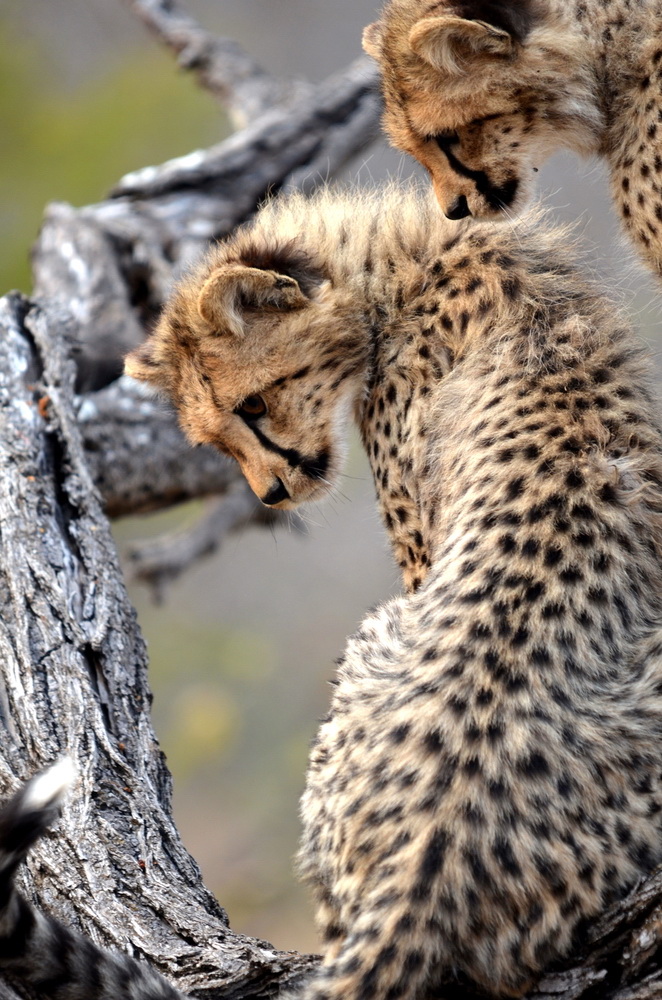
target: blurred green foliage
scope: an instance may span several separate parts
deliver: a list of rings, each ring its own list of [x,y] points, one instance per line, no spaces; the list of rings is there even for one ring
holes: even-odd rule
[[[58,81],[57,68],[50,63],[48,51],[35,39],[25,40],[10,23],[0,23],[0,227],[3,238],[0,244],[0,289],[30,290],[29,248],[36,236],[46,202],[60,199],[79,206],[100,200],[124,173],[219,141],[227,131],[226,120],[211,98],[201,93],[192,79],[184,78],[171,57],[146,38],[145,48],[128,49],[118,63],[75,92]]]

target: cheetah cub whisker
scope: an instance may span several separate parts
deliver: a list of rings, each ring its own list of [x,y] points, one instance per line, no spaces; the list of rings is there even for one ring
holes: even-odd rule
[[[394,146],[416,157],[430,173],[440,206],[448,218],[487,217],[521,208],[531,194],[534,173],[550,154],[565,147],[585,156],[596,155],[607,160],[614,201],[627,231],[646,263],[659,275],[662,266],[662,0],[446,0],[389,0],[378,21],[364,29],[364,48],[380,65],[385,103],[384,126]]]

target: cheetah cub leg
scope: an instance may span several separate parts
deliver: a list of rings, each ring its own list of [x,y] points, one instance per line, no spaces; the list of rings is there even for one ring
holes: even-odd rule
[[[326,954],[324,964],[299,994],[299,1000],[365,1000],[369,997],[388,997],[394,1000],[415,1000],[424,996],[434,969],[438,967],[439,938],[437,933],[426,930],[426,915],[409,908],[407,904],[385,910],[383,901],[384,891],[381,887],[378,893],[364,900],[365,911],[354,921],[351,932],[344,938],[333,942]]]
[[[324,967],[335,962],[342,950],[347,934],[347,928],[343,925],[339,908],[335,903],[331,893],[325,888],[315,884],[313,891],[315,923],[322,946],[324,957]]]

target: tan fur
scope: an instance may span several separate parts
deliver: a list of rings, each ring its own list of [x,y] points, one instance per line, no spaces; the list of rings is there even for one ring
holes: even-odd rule
[[[470,63],[480,57],[495,58],[503,58],[511,55],[513,44],[511,36],[506,32],[492,28],[484,22],[470,21],[459,17],[446,15],[441,17],[430,17],[422,19],[412,28],[408,38],[410,49],[424,61],[448,75],[457,76],[465,73],[466,63]]]
[[[642,353],[613,305],[598,296],[569,260],[567,233],[550,232],[529,218],[512,229],[487,222],[443,223],[431,198],[392,190],[380,196],[322,195],[309,203],[297,196],[265,206],[251,225],[217,249],[176,291],[148,345],[128,359],[127,370],[170,393],[188,435],[235,455],[260,497],[280,482],[289,492],[281,507],[324,494],[336,477],[343,414],[353,410],[371,462],[380,508],[409,592],[371,613],[348,643],[337,677],[331,707],[314,743],[302,806],[301,872],[314,889],[325,964],[303,991],[304,1000],[405,1000],[447,995],[440,984],[456,976],[496,995],[518,995],[579,939],[586,924],[662,860],[662,439]],[[200,300],[221,288],[212,323],[201,317]],[[244,290],[228,300],[228,280]],[[328,455],[323,478],[318,475],[321,453]]]
[[[389,0],[379,21],[364,31],[364,47],[380,64],[385,102],[384,125],[394,145],[417,158],[429,171],[441,209],[455,219],[467,214],[489,217],[520,209],[532,193],[533,174],[549,154],[562,147],[607,159],[613,196],[627,230],[647,264],[657,273],[662,272],[662,9],[660,0],[509,0],[502,3],[486,0]],[[485,21],[487,17],[509,24],[512,12],[516,15],[511,31]],[[462,173],[462,168],[483,174],[480,180]],[[450,143],[451,160],[437,139]]]

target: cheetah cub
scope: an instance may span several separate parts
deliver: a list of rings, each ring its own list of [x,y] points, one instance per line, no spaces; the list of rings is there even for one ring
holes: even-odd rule
[[[518,210],[531,194],[533,173],[548,155],[561,147],[607,159],[613,196],[627,230],[647,264],[658,274],[662,271],[662,9],[660,0],[493,0],[389,0],[379,20],[364,30],[364,47],[381,66],[385,104],[384,125],[394,145],[417,158],[430,173],[440,206],[448,218],[495,216],[507,209]]]
[[[343,418],[353,413],[371,463],[381,511],[409,592],[371,613],[346,646],[329,711],[314,743],[302,806],[301,872],[313,887],[326,958],[318,976],[303,989],[304,1000],[414,1000],[458,977],[497,995],[518,995],[577,942],[584,925],[662,860],[662,439],[642,351],[613,307],[585,281],[568,258],[567,233],[550,232],[529,216],[515,231],[487,222],[442,223],[432,197],[394,190],[365,196],[324,193],[310,202],[296,196],[268,204],[250,225],[223,244],[176,290],[151,338],[127,359],[127,372],[170,394],[190,441],[210,443],[237,459],[257,496],[282,509],[325,495],[338,473]]]

